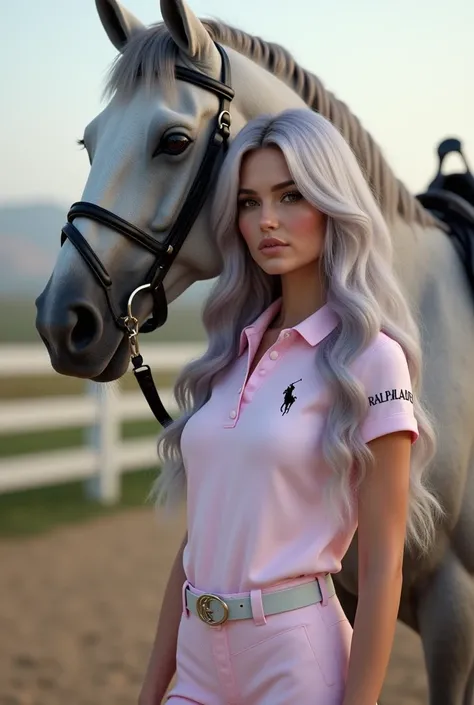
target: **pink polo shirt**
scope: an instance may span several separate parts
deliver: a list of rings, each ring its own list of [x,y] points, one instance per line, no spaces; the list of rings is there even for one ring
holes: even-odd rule
[[[242,332],[239,355],[234,364],[215,382],[210,400],[189,419],[182,433],[181,446],[187,477],[188,542],[183,556],[186,578],[198,589],[223,593],[242,592],[265,587],[304,575],[338,571],[357,527],[356,519],[339,531],[321,496],[321,490],[330,471],[322,460],[320,443],[324,422],[330,406],[329,390],[316,369],[315,348],[336,326],[339,319],[327,304],[293,328],[282,331],[276,343],[266,352],[250,378],[248,372],[263,334],[281,306],[280,298]],[[360,431],[365,442],[394,431],[411,430],[413,442],[419,435],[414,415],[409,372],[405,356],[400,345],[382,332],[350,367],[365,389],[370,404]]]

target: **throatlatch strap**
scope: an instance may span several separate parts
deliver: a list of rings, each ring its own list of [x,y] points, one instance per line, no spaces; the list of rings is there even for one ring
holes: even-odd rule
[[[132,358],[132,363],[134,368],[133,372],[144,396],[149,405],[152,412],[157,420],[164,428],[173,422],[172,418],[167,412],[160,398],[149,366],[143,363],[143,359],[140,354]]]

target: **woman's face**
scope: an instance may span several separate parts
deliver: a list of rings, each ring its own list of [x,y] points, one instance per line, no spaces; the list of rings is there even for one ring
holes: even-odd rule
[[[314,264],[322,254],[326,224],[326,217],[299,193],[293,181],[284,157],[280,149],[276,147],[264,147],[246,154],[242,162],[238,198],[238,226],[253,259],[268,275],[282,275]]]

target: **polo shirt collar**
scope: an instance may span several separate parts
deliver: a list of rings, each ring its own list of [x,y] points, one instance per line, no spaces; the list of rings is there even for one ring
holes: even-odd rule
[[[297,331],[307,342],[310,346],[314,347],[330,334],[340,321],[339,317],[330,306],[326,303],[311,315],[292,328]]]
[[[314,347],[332,332],[339,322],[340,319],[330,306],[326,303],[316,311],[291,329],[299,333],[306,341],[310,346]],[[282,300],[281,297],[276,300],[265,310],[261,313],[254,323],[243,329],[240,337],[239,356],[244,352],[248,342],[248,336],[253,335],[257,336],[261,339],[264,333],[273,319],[281,308]]]
[[[271,322],[281,308],[282,299],[280,297],[270,304],[268,308],[263,311],[251,325],[245,327],[242,331],[240,338],[239,355],[241,355],[247,346],[248,336],[252,335],[257,335],[261,338]]]

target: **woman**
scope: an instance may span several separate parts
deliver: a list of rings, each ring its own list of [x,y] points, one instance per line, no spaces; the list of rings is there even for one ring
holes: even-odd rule
[[[379,696],[391,650],[401,589],[403,548],[407,542],[422,551],[429,546],[440,507],[424,484],[424,472],[434,452],[434,433],[419,398],[421,362],[418,332],[391,268],[391,243],[387,226],[348,144],[328,121],[310,110],[288,110],[276,116],[255,118],[235,138],[220,174],[214,201],[212,222],[224,267],[205,306],[204,321],[210,341],[206,355],[186,366],[175,387],[183,415],[162,434],[159,447],[164,469],[153,492],[170,502],[187,492],[188,532],[172,569],[140,702],[144,705],[159,704],[177,667],[177,680],[169,695],[169,705],[201,703],[205,705],[373,705]],[[331,573],[336,573],[358,527],[359,600],[353,632],[335,593]]]

